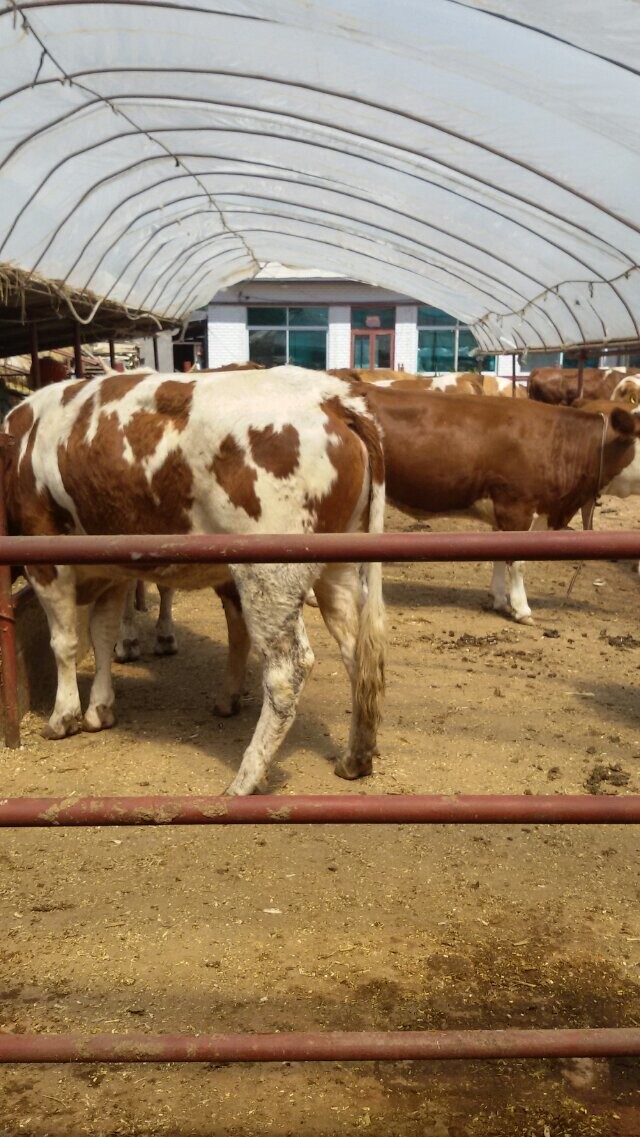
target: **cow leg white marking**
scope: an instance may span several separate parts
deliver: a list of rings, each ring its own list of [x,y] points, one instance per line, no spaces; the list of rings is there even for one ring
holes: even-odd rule
[[[113,707],[115,700],[111,676],[111,668],[114,646],[120,625],[125,597],[129,586],[125,583],[118,583],[108,588],[92,605],[90,615],[90,633],[95,659],[96,671],[91,690],[89,704],[83,720],[83,728],[88,731],[96,731],[113,726],[115,721]]]
[[[352,710],[349,749],[347,756],[336,763],[335,773],[339,776],[350,780],[372,772],[373,758],[377,753],[375,725],[369,720],[355,697],[356,677],[356,648],[361,611],[364,599],[362,576],[358,565],[328,565],[314,588],[323,619],[329,631],[338,644],[345,667],[351,683],[352,697]]]
[[[69,566],[57,566],[57,576],[49,585],[42,585],[27,573],[36,594],[45,611],[50,631],[50,641],[57,667],[57,688],[54,709],[47,726],[42,731],[44,738],[57,739],[78,733],[81,728],[81,709],[77,681],[76,664],[78,643],[75,574]]]
[[[506,573],[506,562],[502,561],[496,561],[493,565],[493,570],[490,591],[493,598],[493,607],[495,611],[504,612],[510,612],[507,594]]]
[[[249,795],[259,787],[266,775],[272,759],[294,720],[298,699],[313,665],[314,659],[301,615],[305,594],[317,572],[315,565],[233,566],[232,573],[239,591],[245,620],[252,644],[263,657],[263,703],[259,720],[238,772],[226,792],[232,795]]]
[[[214,704],[214,713],[222,717],[229,717],[238,713],[240,706],[240,697],[244,689],[247,664],[251,643],[249,635],[241,608],[237,602],[231,598],[224,595],[220,597],[226,618],[228,635],[228,652],[222,690]]]
[[[136,601],[137,587],[136,583],[131,583],[127,588],[123,615],[115,648],[115,657],[118,662],[127,662],[134,661],[140,658],[141,650],[136,625]]]
[[[535,622],[532,616],[526,594],[524,582],[524,561],[513,561],[510,567],[510,603],[514,618],[517,622],[531,625]],[[547,517],[535,515],[529,531],[540,530],[547,530]]]
[[[160,609],[155,628],[156,635],[155,654],[160,655],[173,655],[178,651],[172,615],[172,607],[174,590],[165,586],[157,586],[160,598]]]

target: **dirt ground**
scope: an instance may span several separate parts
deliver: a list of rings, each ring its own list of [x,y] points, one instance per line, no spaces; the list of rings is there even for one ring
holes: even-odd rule
[[[0,1031],[177,1032],[640,1025],[640,881],[635,827],[281,827],[0,831]],[[270,790],[291,793],[640,793],[639,580],[628,562],[586,564],[567,603],[572,564],[530,565],[526,582],[537,625],[523,628],[486,610],[487,565],[389,565],[384,573],[389,627],[388,690],[379,764],[373,777],[357,784],[336,781],[331,768],[348,734],[347,678],[316,610],[306,612],[317,661],[294,726],[271,775]],[[9,1066],[0,1069],[0,1135],[240,1137],[369,1133],[373,1137],[628,1137],[640,1134],[640,1067],[634,1059],[564,1065],[556,1061],[275,1065]],[[0,754],[6,795],[217,793],[228,783],[255,723],[259,702],[259,669],[253,664],[249,693],[237,719],[216,721],[210,708],[224,659],[223,614],[211,594],[180,595],[176,607],[180,655],[158,660],[151,654],[153,611],[141,619],[146,654],[137,665],[115,666],[119,720],[113,731],[51,743],[39,738],[46,708],[24,720],[24,748]],[[637,528],[639,505],[607,500],[596,527]],[[414,524],[390,510],[388,527],[410,529]],[[87,662],[82,677],[85,696],[91,671]]]

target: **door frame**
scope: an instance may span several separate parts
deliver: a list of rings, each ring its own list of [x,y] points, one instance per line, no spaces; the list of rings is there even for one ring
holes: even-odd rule
[[[375,346],[374,341],[376,336],[386,335],[391,337],[390,354],[390,369],[394,369],[395,355],[395,329],[386,329],[379,328],[375,329],[351,329],[351,359],[350,366],[354,369],[355,353],[355,340],[356,336],[361,337],[369,336],[369,356],[371,362],[375,359]],[[371,370],[376,370],[375,364],[371,364]]]

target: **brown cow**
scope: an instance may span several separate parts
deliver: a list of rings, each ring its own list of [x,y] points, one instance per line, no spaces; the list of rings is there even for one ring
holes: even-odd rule
[[[352,381],[359,381],[373,383],[377,386],[397,388],[404,384],[418,384],[422,390],[430,390],[448,394],[482,395],[483,391],[481,376],[474,372],[445,374],[438,376],[419,375],[408,372],[382,368],[373,370],[343,368],[330,370],[329,374]]]
[[[531,399],[556,405],[572,405],[578,398],[578,370],[555,367],[532,369],[529,379],[529,395]],[[609,399],[620,380],[626,376],[639,373],[637,368],[615,367],[613,368],[584,368],[583,398],[591,400]]]
[[[221,375],[125,374],[64,383],[40,390],[9,414],[3,427],[17,442],[4,453],[9,531],[23,535],[181,533],[306,533],[382,529],[384,504],[383,455],[377,427],[358,388],[317,372],[282,366],[264,375],[236,372],[232,386]],[[235,651],[246,659],[250,639],[262,658],[264,698],[259,722],[228,793],[247,794],[257,789],[294,718],[297,702],[314,660],[301,616],[305,592],[314,586],[323,618],[339,646],[352,683],[353,710],[349,753],[335,771],[350,779],[371,772],[382,692],[383,620],[380,565],[368,566],[369,598],[362,607],[357,565],[246,565],[86,566],[33,566],[27,573],[47,615],[58,672],[57,697],[45,736],[58,739],[82,729],[98,731],[115,722],[111,660],[129,580],[137,577],[174,587],[196,588],[213,585],[225,595],[238,591],[249,636],[229,623]],[[91,604],[90,626],[97,670],[83,719],[76,676],[76,604]],[[239,693],[233,663],[225,680],[231,711]]]
[[[500,530],[524,530],[532,528],[563,528],[586,502],[634,461],[640,418],[610,401],[600,413],[539,405],[526,400],[463,397],[453,401],[431,393],[385,390],[376,385],[366,385],[366,400],[382,427],[388,499],[402,511],[418,517],[463,515],[477,518]],[[522,561],[512,563],[509,602],[504,562],[495,565],[491,589],[496,610],[511,611],[518,622],[532,623],[524,586]]]

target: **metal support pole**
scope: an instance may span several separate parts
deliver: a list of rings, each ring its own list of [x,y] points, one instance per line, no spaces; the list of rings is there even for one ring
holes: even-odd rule
[[[158,1035],[141,1033],[125,1035],[103,1034],[90,1035],[70,1034],[50,1035],[0,1034],[0,1062],[101,1062],[119,1063],[140,1062],[235,1062],[427,1060],[587,1057],[604,1057],[640,1055],[640,1028],[596,1028],[586,1029],[407,1031],[391,1032],[340,1032],[186,1035]]]
[[[84,369],[81,346],[80,335],[80,326],[76,321],[74,324],[74,367],[76,378],[84,378]]]
[[[514,352],[511,357],[512,361],[512,397],[515,398],[516,394],[516,355]]]
[[[584,366],[586,355],[585,351],[580,351],[578,358],[578,381],[577,398],[580,399],[583,397],[584,381]]]
[[[38,346],[38,332],[36,323],[33,320],[30,325],[30,339],[31,367],[33,378],[33,384],[35,391],[41,388],[41,373]]]
[[[112,370],[115,370],[116,366],[116,362],[115,343],[113,337],[109,337],[108,341],[110,365]]]
[[[18,678],[15,621],[16,617],[12,593],[11,566],[6,564],[0,567],[0,647],[2,704],[4,721],[4,741],[8,748],[17,749],[20,745],[20,721],[18,691]],[[14,444],[12,436],[0,434],[0,534],[7,534],[7,523],[4,488],[4,468],[8,455],[8,448]]]
[[[153,344],[154,369],[159,372],[159,351],[158,344],[157,335],[152,336]]]
[[[66,798],[20,798],[0,800],[0,827],[118,826],[145,825],[375,824],[640,824],[640,795],[603,796],[577,795],[354,795],[254,796],[248,797],[194,796],[149,796],[145,797],[81,798],[71,802]]]

